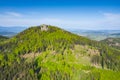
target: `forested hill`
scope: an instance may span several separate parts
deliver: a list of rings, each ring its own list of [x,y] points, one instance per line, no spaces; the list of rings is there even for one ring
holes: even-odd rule
[[[106,39],[101,41],[102,43],[107,44],[112,47],[120,50],[120,38],[108,38]]]
[[[24,80],[22,79],[29,80],[87,80],[85,79],[94,80],[110,80],[111,75],[114,75],[115,80],[120,78],[120,51],[99,42],[91,40],[87,38],[73,34],[69,32],[59,28],[55,26],[47,25],[40,25],[42,26],[37,26],[31,27],[27,29],[15,36],[7,40],[6,40],[0,44],[0,76],[1,80],[14,80],[19,79]],[[111,80],[113,79],[112,77]]]
[[[40,52],[44,51],[49,47],[53,49],[54,50],[58,50],[62,47],[68,48],[72,48],[75,44],[88,45],[93,45],[97,43],[97,42],[90,40],[87,38],[76,35],[59,28],[54,26],[46,25],[44,25],[48,27],[37,26],[35,27],[31,27],[20,33],[14,37],[10,39],[4,43],[2,45],[2,50],[4,50],[5,49],[7,51],[6,52],[10,52],[11,54],[11,51],[15,53],[16,54],[23,54],[33,52]],[[12,46],[9,46],[10,45]],[[6,49],[9,49],[7,50]]]

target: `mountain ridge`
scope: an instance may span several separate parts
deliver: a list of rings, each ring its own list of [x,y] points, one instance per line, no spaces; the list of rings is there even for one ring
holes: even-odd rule
[[[30,79],[42,79],[40,80],[49,79],[47,80],[51,79],[55,80],[60,79],[66,80],[65,79],[71,80],[75,80],[75,78],[83,80],[87,78],[87,77],[91,80],[94,78],[96,80],[100,80],[100,74],[104,80],[104,76],[103,76],[101,71],[104,70],[104,73],[109,73],[113,75],[114,71],[118,71],[120,70],[119,65],[120,67],[120,51],[110,47],[97,41],[91,40],[85,37],[79,36],[70,32],[66,31],[55,26],[47,25],[41,25],[39,26],[34,26],[27,29],[13,37],[7,40],[3,41],[4,42],[0,44],[0,66],[3,71],[4,76],[2,76],[2,79],[6,77],[7,79],[11,79],[15,78],[16,79],[20,78],[21,79],[26,79],[25,75],[26,76]],[[8,74],[4,73],[4,72],[8,71]],[[9,78],[5,76],[10,75]],[[105,71],[109,69],[111,71]],[[23,77],[20,77],[21,73]],[[15,71],[14,67],[16,67]],[[22,66],[19,65],[22,64]],[[9,73],[13,72],[12,73],[12,74]],[[18,73],[17,74],[17,75],[14,74]]]

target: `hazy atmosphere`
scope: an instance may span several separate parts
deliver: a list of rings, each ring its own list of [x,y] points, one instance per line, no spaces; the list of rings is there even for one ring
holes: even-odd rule
[[[120,0],[0,0],[0,80],[120,80]]]
[[[120,1],[118,0],[0,0],[0,26],[10,27],[11,26],[21,26],[26,27],[43,24],[49,24],[59,26],[65,28],[81,29],[100,30],[98,29],[116,30],[120,29]]]

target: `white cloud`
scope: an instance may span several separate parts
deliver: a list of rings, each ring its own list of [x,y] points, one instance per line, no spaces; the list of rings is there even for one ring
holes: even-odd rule
[[[103,14],[104,16],[103,23],[101,23],[109,26],[110,26],[114,28],[119,28],[120,30],[120,14],[110,13],[105,13]]]
[[[120,14],[107,13],[103,13],[103,15],[107,18],[105,19],[112,20],[120,19]]]
[[[18,18],[23,17],[23,15],[19,13],[15,12],[5,12],[0,14],[0,18]]]
[[[0,25],[7,26],[31,26],[43,24],[47,24],[56,25],[62,22],[60,21],[62,20],[51,18],[52,19],[48,18],[50,19],[44,18],[38,18],[40,19],[36,18],[30,18],[32,19],[24,18],[2,18],[4,19],[0,19]]]
[[[22,15],[22,14],[15,12],[6,12],[7,15],[17,17],[21,17]]]
[[[50,17],[50,18],[43,16],[44,17],[40,17],[40,14],[36,15],[33,14],[33,15],[22,14],[14,12],[7,12],[3,14],[0,14],[0,25],[7,26],[30,26],[44,24],[48,24],[64,27],[76,28],[85,29],[120,29],[120,14],[108,13],[102,13],[98,16],[101,16],[100,18],[97,18],[97,16],[92,16],[95,18],[89,18],[89,15],[87,19],[83,19],[85,18],[82,16],[83,17],[82,19],[81,16],[77,17],[76,16],[76,21],[74,18],[74,21],[71,17],[71,19],[64,18],[64,19],[59,17],[59,16],[56,18],[54,18]]]

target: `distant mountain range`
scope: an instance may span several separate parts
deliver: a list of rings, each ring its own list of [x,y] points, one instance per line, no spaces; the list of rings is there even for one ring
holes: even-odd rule
[[[120,38],[120,30],[88,30],[74,29],[64,29],[70,31],[71,32],[79,35],[82,36],[88,37],[90,39],[99,41],[102,40],[112,37],[113,38]],[[26,29],[28,28],[26,27],[0,27],[0,35],[7,36],[7,37],[11,37],[15,35],[20,32],[21,32]]]
[[[7,36],[7,37],[11,37],[22,31],[26,29],[26,27],[4,27],[0,26],[0,35]]]
[[[112,37],[113,38],[120,38],[120,30],[78,30],[80,29],[76,30],[72,29],[74,30],[68,30],[76,34],[90,38],[90,39],[99,41],[102,40]]]

